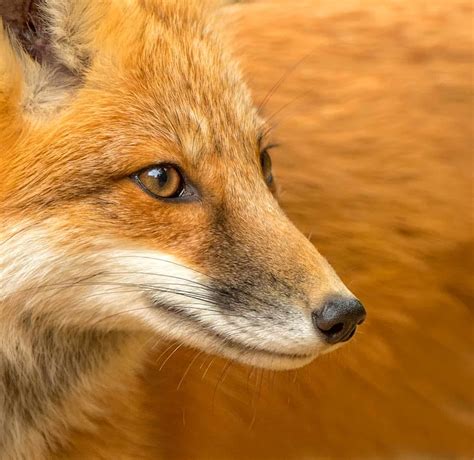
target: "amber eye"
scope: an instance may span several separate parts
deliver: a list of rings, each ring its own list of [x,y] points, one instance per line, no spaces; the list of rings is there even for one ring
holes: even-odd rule
[[[171,165],[156,165],[143,170],[132,176],[142,188],[153,196],[160,198],[177,198],[182,196],[185,190],[184,181],[180,173],[177,168]]]
[[[263,150],[260,155],[260,161],[263,175],[267,185],[271,186],[273,182],[272,167],[272,163],[271,158],[267,150]]]

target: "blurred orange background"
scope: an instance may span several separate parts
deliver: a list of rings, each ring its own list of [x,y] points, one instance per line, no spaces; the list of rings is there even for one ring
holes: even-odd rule
[[[473,298],[472,189],[473,107],[472,90],[472,28],[471,3],[466,1],[338,0],[245,2],[226,7],[235,50],[258,105],[282,75],[287,75],[263,108],[274,127],[273,140],[282,144],[273,154],[275,173],[282,189],[281,202],[288,214],[326,257],[368,310],[368,320],[349,345],[299,371],[279,372],[256,370],[181,348],[174,353],[157,349],[143,378],[147,410],[151,413],[150,442],[161,444],[160,453],[167,458],[198,459],[281,459],[346,458],[473,458]]]

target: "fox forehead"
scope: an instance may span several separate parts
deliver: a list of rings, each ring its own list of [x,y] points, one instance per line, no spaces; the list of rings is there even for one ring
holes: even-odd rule
[[[189,46],[184,57],[182,51],[176,50],[176,55],[170,56],[158,49],[151,55],[146,53],[133,56],[132,61],[126,58],[118,65],[98,69],[92,77],[88,87],[91,91],[83,93],[84,97],[78,104],[78,109],[83,113],[81,104],[91,108],[94,114],[98,112],[108,124],[107,130],[116,125],[141,138],[151,136],[175,143],[189,154],[197,154],[210,151],[223,153],[233,147],[247,143],[255,145],[263,129],[263,124],[253,106],[246,87],[230,72],[225,62],[203,62],[194,51],[193,46]]]
[[[51,202],[74,199],[106,190],[111,180],[128,175],[150,165],[165,162],[177,163],[185,168],[193,168],[195,175],[203,171],[210,177],[223,177],[231,168],[247,172],[246,177],[260,180],[256,164],[258,150],[267,129],[254,106],[239,69],[225,50],[219,33],[198,15],[198,19],[193,19],[195,12],[193,3],[179,2],[187,14],[177,13],[174,6],[157,13],[144,2],[144,6],[133,5],[127,15],[120,13],[120,22],[110,14],[104,16],[107,33],[98,34],[93,45],[94,53],[79,87],[65,107],[52,117],[32,121],[24,130],[20,141],[4,159],[9,175],[4,185],[5,191],[21,189],[25,203],[33,204],[37,200]]]
[[[91,181],[96,177],[111,177],[127,173],[157,162],[176,160],[189,164],[196,165],[214,157],[226,157],[243,166],[256,157],[256,151],[266,129],[252,103],[248,89],[243,82],[238,68],[223,47],[220,33],[209,26],[194,2],[178,2],[182,11],[177,11],[176,5],[168,8],[165,1],[157,11],[156,2],[143,1],[139,7],[134,3],[127,14],[120,14],[120,22],[110,14],[106,16],[108,33],[95,37],[94,57],[79,89],[66,108],[53,118],[30,125],[25,131],[11,166],[31,169],[31,164],[44,175],[54,178],[53,170],[59,171],[65,166],[71,179],[87,172]],[[25,174],[11,174],[12,180]]]
[[[100,43],[96,66],[92,69],[88,83],[91,90],[96,86],[100,93],[106,93],[105,103],[113,110],[112,116],[115,121],[123,114],[126,123],[141,134],[157,137],[175,143],[185,155],[196,155],[204,153],[224,153],[237,146],[254,146],[263,129],[262,123],[254,107],[248,90],[243,81],[240,70],[223,45],[222,35],[214,23],[212,11],[206,8],[206,2],[161,2],[139,1],[140,7],[131,7],[129,17],[115,33],[115,45],[111,48],[105,40]],[[90,94],[100,100],[99,94]]]
[[[240,107],[231,100],[220,102],[221,108],[207,108],[194,99],[192,94],[185,95],[181,92],[180,101],[167,104],[164,97],[159,97],[154,93],[153,82],[146,82],[150,90],[144,90],[139,82],[133,83],[129,81],[129,91],[120,86],[116,90],[111,87],[105,92],[86,88],[78,97],[73,105],[55,122],[55,126],[44,125],[25,133],[22,142],[24,146],[20,155],[25,155],[25,161],[14,162],[20,166],[25,166],[35,162],[36,168],[46,172],[50,168],[60,170],[62,166],[66,167],[70,178],[74,177],[76,171],[91,173],[91,180],[94,175],[112,177],[129,174],[147,166],[163,162],[176,163],[184,167],[198,169],[204,164],[212,164],[217,168],[224,165],[245,169],[247,164],[255,162],[259,148],[264,146],[266,135],[266,125],[255,115],[253,107],[249,106],[247,116],[236,114]],[[175,97],[171,90],[169,98]]]

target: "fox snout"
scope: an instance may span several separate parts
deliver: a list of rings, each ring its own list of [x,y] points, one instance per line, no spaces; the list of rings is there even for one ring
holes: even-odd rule
[[[258,184],[265,183],[255,174],[246,179],[248,183],[240,188],[236,183],[220,196],[218,217],[213,222],[213,235],[203,262],[208,273],[212,273],[213,279],[210,288],[215,293],[213,299],[221,308],[222,314],[231,327],[220,328],[232,342],[232,357],[265,367],[294,367],[304,363],[352,338],[358,325],[362,324],[366,315],[364,307],[345,286],[328,263],[298,229],[294,227],[281,210],[274,196],[262,187],[255,186],[259,199],[255,200],[248,191],[254,178]],[[227,315],[233,315],[231,322]]]

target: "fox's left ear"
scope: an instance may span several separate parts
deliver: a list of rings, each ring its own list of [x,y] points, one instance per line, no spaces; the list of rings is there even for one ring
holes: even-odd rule
[[[0,48],[0,60],[9,60],[8,68],[4,68],[1,84],[8,80],[6,72],[15,70],[20,77],[21,82],[16,82],[22,87],[18,93],[20,99],[17,106],[26,114],[47,115],[59,110],[82,84],[88,70],[94,57],[94,31],[102,18],[104,1],[96,0],[34,0],[22,3],[29,5],[29,10],[22,21],[10,22],[8,16],[3,17],[6,31],[0,39],[3,44]],[[0,86],[0,95],[10,90]],[[13,59],[17,62],[12,66]],[[22,0],[16,3],[21,4]]]

